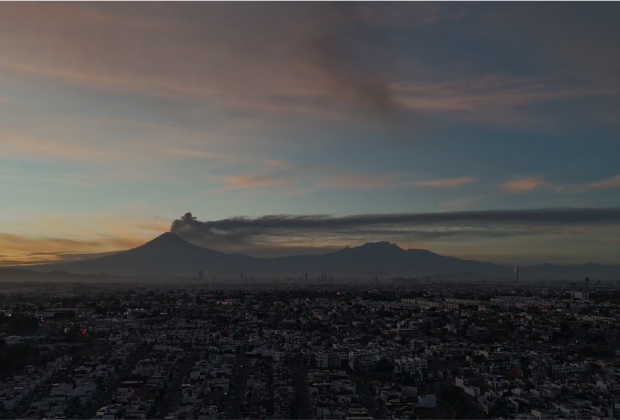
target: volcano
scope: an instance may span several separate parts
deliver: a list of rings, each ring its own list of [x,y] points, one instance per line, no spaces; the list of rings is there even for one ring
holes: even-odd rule
[[[220,271],[227,266],[236,264],[230,259],[236,259],[240,256],[207,249],[191,244],[174,233],[167,232],[136,248],[99,258],[75,262],[46,265],[32,268],[51,270],[59,270],[77,274],[94,273],[104,273],[112,275],[137,276],[149,275],[156,276],[195,276],[200,269],[206,272],[207,267]],[[242,264],[246,263],[254,258],[243,255],[245,261],[237,261]]]
[[[215,275],[219,278],[239,278],[241,272],[247,277],[284,277],[301,278],[306,272],[311,279],[324,274],[345,277],[378,275],[387,277],[402,276],[451,275],[461,273],[473,273],[484,276],[513,279],[513,268],[490,263],[444,256],[422,249],[402,249],[398,245],[387,242],[367,243],[357,247],[347,247],[337,251],[318,255],[308,255],[272,258],[260,258],[239,254],[232,254],[208,249],[192,244],[176,234],[167,232],[139,247],[111,255],[82,261],[32,266],[28,268],[44,272],[63,271],[74,274],[102,274],[128,276],[172,276],[195,277],[200,269],[207,276]],[[590,264],[567,266],[546,264],[532,267],[523,267],[520,272],[523,279],[547,278],[566,279],[582,279],[586,277],[613,279],[620,278],[620,267]]]

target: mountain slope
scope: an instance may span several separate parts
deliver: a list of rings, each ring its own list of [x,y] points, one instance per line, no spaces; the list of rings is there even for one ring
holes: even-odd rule
[[[241,272],[247,277],[273,276],[299,278],[307,272],[311,280],[322,274],[340,276],[410,276],[443,275],[467,272],[487,276],[511,279],[513,275],[512,267],[506,267],[484,262],[442,256],[426,250],[413,249],[405,250],[392,243],[384,242],[370,243],[325,254],[270,258],[259,258],[238,254],[230,254],[206,249],[192,244],[173,233],[166,233],[139,247],[112,255],[83,261],[28,267],[40,271],[65,271],[78,274],[95,273],[130,276],[196,276],[201,269],[207,278],[213,275],[223,278],[238,278]],[[589,264],[568,266],[544,265],[520,268],[521,279],[582,279],[586,277],[609,279],[620,279],[620,267]]]
[[[196,276],[199,269],[210,272],[207,268],[217,272],[236,260],[243,265],[248,263],[254,258],[247,256],[238,256],[206,249],[192,244],[184,240],[174,233],[165,233],[139,247],[108,256],[95,259],[76,262],[53,264],[35,267],[30,267],[42,270],[61,270],[73,273],[105,273],[115,275],[149,275],[168,276],[172,275],[191,276]]]

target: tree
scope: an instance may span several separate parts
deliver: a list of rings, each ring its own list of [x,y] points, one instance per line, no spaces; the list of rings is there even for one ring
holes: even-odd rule
[[[375,366],[375,370],[379,372],[393,372],[394,368],[394,366],[392,362],[387,359],[380,359]]]
[[[65,333],[65,340],[69,342],[73,342],[77,340],[78,336],[79,336],[80,328],[79,326],[75,325],[67,330]]]
[[[486,361],[486,357],[482,354],[477,354],[479,355],[475,355],[472,359],[473,362],[477,364],[481,364],[485,362]]]

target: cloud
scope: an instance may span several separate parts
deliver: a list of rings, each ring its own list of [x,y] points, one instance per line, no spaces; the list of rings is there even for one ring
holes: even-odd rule
[[[118,249],[118,251],[106,252],[78,253],[69,252],[47,253],[44,252],[10,257],[6,256],[0,258],[0,267],[26,267],[36,265],[53,263],[70,262],[92,259],[108,256],[123,251]]]
[[[388,83],[381,83],[381,77],[359,65],[358,42],[340,46],[334,30],[341,27],[343,12],[334,7],[289,5],[250,7],[255,13],[241,13],[238,7],[176,4],[160,7],[151,5],[133,6],[42,6],[41,10],[24,7],[4,7],[0,19],[0,36],[9,36],[17,41],[4,56],[0,54],[0,65],[19,73],[51,77],[84,86],[135,92],[155,97],[162,96],[216,102],[225,107],[279,113],[286,112],[339,118],[337,113],[322,111],[328,99],[338,97],[346,104],[355,106],[359,103],[380,114],[392,107]],[[365,22],[347,18],[350,23],[343,36],[355,31]],[[301,16],[306,17],[303,31],[297,31]],[[303,32],[300,41],[290,41]],[[300,43],[304,43],[304,53],[300,55]],[[45,54],[46,50],[54,50],[54,55]]]
[[[129,5],[57,4],[36,7],[18,4],[0,6],[0,66],[18,77],[44,78],[80,86],[142,96],[156,102],[167,100],[190,102],[193,108],[215,108],[233,113],[240,118],[287,118],[292,115],[315,120],[367,123],[376,119],[390,126],[411,122],[409,117],[423,113],[439,113],[462,120],[482,124],[508,123],[513,126],[527,119],[515,114],[516,109],[551,101],[616,94],[608,89],[568,88],[544,80],[489,76],[439,75],[431,65],[393,52],[394,47],[379,30],[425,28],[443,21],[449,22],[466,16],[462,8],[435,4],[320,3],[312,4],[260,4],[243,7],[232,4],[151,4]]]
[[[423,181],[408,181],[406,177],[394,175],[330,175],[321,179],[320,185],[325,188],[334,189],[374,189],[385,188],[408,187],[449,188],[454,188],[469,184],[475,181],[476,177],[464,177]]]
[[[579,185],[553,185],[539,177],[531,177],[510,181],[500,184],[500,188],[504,191],[510,193],[523,193],[545,189],[549,189],[557,193],[576,194],[588,192],[603,189],[609,189],[620,188],[620,175],[618,175],[605,180]]]
[[[2,146],[0,149],[0,157],[4,156],[21,159],[30,159],[33,155],[45,158],[53,158],[65,160],[71,160],[101,162],[106,160],[127,158],[127,154],[124,154],[117,150],[95,145],[91,143],[85,145],[79,142],[72,143],[64,139],[45,137],[30,137],[17,132],[5,131],[2,134]]]
[[[336,99],[348,102],[366,111],[371,118],[376,118],[392,126],[406,111],[394,95],[392,84],[383,70],[372,69],[364,61],[371,53],[367,47],[373,43],[373,36],[368,27],[369,17],[359,5],[352,3],[324,3],[319,5],[318,12],[321,18],[321,25],[307,25],[300,31],[302,56],[310,67],[317,69],[319,74],[323,75],[329,86],[329,93]]]
[[[57,237],[19,235],[7,233],[0,233],[0,246],[6,254],[0,260],[0,265],[29,265],[48,262],[84,259],[107,255],[108,253],[142,244],[139,240],[115,237],[100,238],[91,240],[69,239]],[[101,252],[102,248],[115,251]]]
[[[311,165],[299,165],[283,161],[274,160],[258,162],[264,171],[251,175],[229,177],[224,179],[225,189],[280,186],[304,183],[309,184],[311,190],[323,189],[334,190],[366,190],[392,188],[426,187],[433,188],[456,188],[473,182],[477,179],[473,177],[464,177],[423,181],[409,181],[406,176],[391,174],[371,174],[373,175],[344,173],[337,168],[327,166]]]
[[[25,221],[13,225],[6,225],[0,235],[0,248],[4,252],[0,260],[0,265],[11,265],[7,261],[11,260],[29,264],[87,258],[101,256],[111,252],[136,247],[169,228],[169,222],[163,223],[161,218],[144,214],[137,216],[125,213],[111,215],[86,217],[82,214],[65,214],[61,216],[31,217],[23,216]],[[130,207],[136,204],[130,202]]]
[[[82,174],[69,173],[49,174],[46,176],[33,174],[28,171],[22,171],[0,170],[0,180],[12,183],[11,185],[29,183],[46,184],[50,183],[64,185],[73,187],[96,188],[97,184],[94,179],[88,177]]]
[[[279,177],[275,175],[257,175],[253,176],[240,176],[228,178],[226,181],[228,188],[252,188],[257,187],[259,188],[266,187],[290,185],[296,182],[292,179]]]
[[[244,159],[241,156],[228,153],[210,152],[203,151],[199,150],[195,150],[183,148],[165,148],[161,151],[168,155],[183,157],[187,158],[202,159],[212,160],[223,161],[231,163],[238,163]]]
[[[530,177],[528,178],[518,179],[511,181],[506,182],[501,184],[500,187],[503,191],[510,193],[522,193],[529,192],[540,189],[549,185],[549,184],[540,178],[534,177]]]
[[[445,179],[425,181],[420,181],[412,182],[411,185],[416,186],[428,187],[445,188],[453,188],[469,184],[475,181],[477,179],[474,177],[461,177],[457,178]]]
[[[617,175],[605,180],[582,184],[576,184],[559,186],[555,189],[558,193],[571,194],[580,194],[598,190],[607,189],[611,189],[620,188],[620,175]]]
[[[554,208],[549,209],[465,211],[404,214],[369,214],[337,217],[326,215],[272,215],[255,218],[237,217],[213,221],[200,221],[189,212],[172,223],[171,231],[204,245],[224,249],[242,246],[263,246],[267,244],[301,244],[316,241],[320,243],[351,238],[363,239],[380,238],[384,240],[393,238],[422,240],[426,241],[450,238],[472,238],[479,237],[494,238],[526,235],[563,235],[568,228],[582,228],[586,226],[611,225],[620,225],[620,208]]]
[[[359,3],[352,13],[353,17],[376,26],[384,26],[397,27],[408,29],[421,25],[430,25],[438,23],[442,21],[453,21],[458,20],[466,16],[466,9],[453,9],[439,3],[424,2],[418,3],[391,3],[369,2],[367,3]]]
[[[372,176],[370,175],[330,175],[320,179],[319,184],[321,187],[329,189],[347,190],[362,189],[374,189],[394,187],[400,184],[399,178],[395,176],[383,175]]]
[[[586,192],[594,190],[605,189],[609,189],[620,188],[620,174],[609,179],[602,181],[592,183],[577,187],[572,190],[578,192]]]

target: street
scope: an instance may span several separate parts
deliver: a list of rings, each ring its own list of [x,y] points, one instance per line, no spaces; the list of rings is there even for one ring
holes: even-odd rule
[[[161,405],[157,409],[157,415],[162,418],[166,416],[171,409],[171,408],[175,408],[178,403],[180,396],[181,386],[184,379],[188,376],[191,369],[195,364],[197,357],[193,354],[188,354],[188,360],[179,369],[176,373],[173,381],[169,388],[165,398]]]
[[[242,406],[244,402],[247,377],[249,372],[249,359],[242,351],[238,351],[236,363],[234,370],[228,397],[228,408],[227,419],[242,419],[243,415]]]
[[[297,414],[299,419],[313,419],[314,415],[311,404],[307,378],[307,367],[301,365],[293,364],[289,366],[293,374],[293,382],[295,391],[295,395],[300,401],[299,411]]]
[[[118,387],[123,378],[131,374],[132,371],[140,360],[146,356],[149,351],[149,347],[144,347],[129,363],[127,367],[115,377],[111,384],[106,384],[105,391],[94,401],[85,408],[81,417],[84,418],[89,419],[94,417],[98,409],[99,409],[110,401],[112,396]]]

